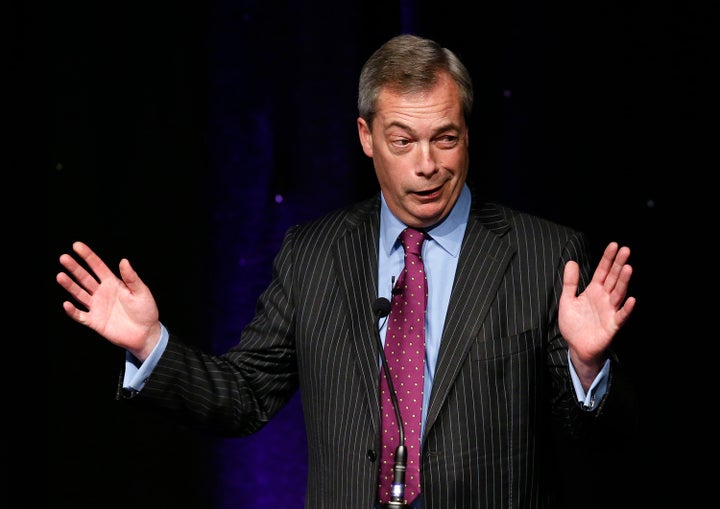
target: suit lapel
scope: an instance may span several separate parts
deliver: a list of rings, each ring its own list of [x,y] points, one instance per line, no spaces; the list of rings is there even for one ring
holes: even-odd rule
[[[466,356],[496,295],[497,289],[503,278],[507,266],[514,255],[514,251],[502,238],[502,233],[508,229],[507,224],[494,207],[490,206],[478,212],[471,212],[463,242],[443,332],[425,430],[431,428],[463,364]]]
[[[347,218],[345,234],[340,237],[335,255],[339,271],[338,278],[344,290],[343,294],[346,298],[347,315],[351,325],[351,339],[354,344],[357,361],[356,365],[348,367],[358,369],[361,386],[367,400],[367,405],[371,413],[371,423],[379,422],[378,387],[378,342],[379,336],[377,320],[374,316],[372,307],[377,295],[377,276],[379,240],[379,194],[376,199],[368,201]]]

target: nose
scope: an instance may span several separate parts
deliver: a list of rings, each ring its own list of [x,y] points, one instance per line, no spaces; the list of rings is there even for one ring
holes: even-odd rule
[[[418,144],[416,168],[418,175],[430,176],[438,171],[438,155],[430,142],[425,141]]]

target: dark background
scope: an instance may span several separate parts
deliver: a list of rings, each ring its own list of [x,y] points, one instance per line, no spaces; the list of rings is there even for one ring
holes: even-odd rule
[[[113,399],[124,353],[66,317],[60,305],[66,295],[53,280],[60,267],[57,259],[77,239],[87,243],[114,268],[127,256],[159,301],[162,322],[189,342],[216,353],[232,345],[251,316],[256,298],[269,279],[271,263],[286,227],[368,195],[377,189],[370,160],[362,154],[355,125],[357,80],[362,63],[386,39],[403,31],[428,36],[455,51],[467,64],[475,81],[476,105],[471,126],[471,173],[495,199],[588,231],[597,255],[611,239],[631,246],[635,271],[630,292],[638,298],[637,310],[615,342],[638,388],[642,432],[632,443],[568,453],[566,479],[571,507],[648,506],[692,498],[688,456],[704,452],[688,442],[698,431],[690,398],[692,365],[702,361],[702,347],[695,341],[707,335],[689,308],[701,262],[692,262],[688,253],[706,251],[683,237],[705,213],[700,168],[707,169],[701,120],[706,104],[708,18],[691,4],[678,2],[542,3],[526,1],[478,3],[472,8],[426,1],[272,2],[218,0],[194,5],[164,1],[139,3],[55,3],[45,14],[25,16],[29,29],[18,32],[19,50],[42,40],[43,93],[47,93],[48,143],[47,166],[49,244],[47,253],[48,317],[48,413],[41,430],[48,467],[46,507],[101,508],[302,507],[306,471],[304,428],[297,398],[263,431],[246,439],[218,440]],[[22,472],[28,472],[36,460],[24,458]]]

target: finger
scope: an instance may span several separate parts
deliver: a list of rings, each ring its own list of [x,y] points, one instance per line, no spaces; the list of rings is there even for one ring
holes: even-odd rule
[[[85,262],[102,283],[102,280],[115,277],[114,273],[109,268],[99,256],[88,246],[82,242],[78,241],[73,243],[73,249]]]
[[[77,301],[84,305],[88,310],[91,299],[91,296],[86,289],[80,286],[73,278],[62,272],[57,274],[56,281]]]
[[[579,265],[573,260],[567,262],[564,268],[563,279],[563,285],[562,289],[561,300],[570,299],[576,297],[579,283]]]
[[[604,285],[608,274],[612,267],[618,248],[618,244],[615,242],[610,242],[606,247],[602,256],[594,272],[592,280],[597,283]]]
[[[626,264],[621,267],[621,270],[614,288],[611,293],[611,301],[614,307],[618,307],[625,298],[629,287],[629,282],[632,276],[633,270],[631,265]]]
[[[78,284],[80,284],[85,290],[91,294],[95,292],[99,284],[93,275],[89,273],[85,267],[80,264],[70,255],[66,254],[62,254],[59,259],[61,264]]]
[[[119,265],[120,275],[126,286],[133,294],[136,294],[145,288],[145,284],[140,278],[127,259],[122,259]]]
[[[605,280],[604,285],[605,289],[609,292],[613,292],[618,283],[622,273],[630,254],[630,249],[624,246],[619,249],[615,255],[611,268]]]
[[[87,315],[87,313],[80,310],[73,304],[68,301],[63,302],[63,307],[66,314],[75,321],[82,324],[85,324],[85,318]]]
[[[628,297],[622,307],[616,312],[615,317],[616,323],[618,327],[622,327],[627,320],[634,309],[636,304],[636,299],[633,297]]]

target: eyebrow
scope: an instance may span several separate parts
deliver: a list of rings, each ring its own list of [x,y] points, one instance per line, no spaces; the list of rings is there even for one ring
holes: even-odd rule
[[[450,122],[444,124],[433,130],[432,135],[434,136],[440,133],[451,130],[457,131],[461,131],[460,127],[454,123]],[[398,121],[393,121],[385,127],[385,131],[386,130],[393,127],[397,127],[409,132],[410,134],[416,135],[417,131],[408,125]]]

